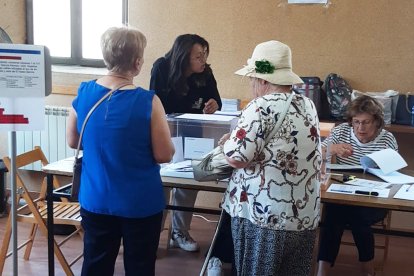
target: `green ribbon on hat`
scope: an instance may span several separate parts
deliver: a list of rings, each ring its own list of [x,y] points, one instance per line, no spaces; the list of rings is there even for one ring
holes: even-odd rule
[[[273,65],[268,61],[264,59],[263,60],[255,61],[255,66],[256,66],[255,70],[257,73],[266,74],[271,74],[274,72],[275,68],[275,66]]]

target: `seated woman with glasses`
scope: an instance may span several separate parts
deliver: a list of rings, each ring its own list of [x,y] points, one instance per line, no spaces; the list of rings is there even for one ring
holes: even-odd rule
[[[333,129],[330,135],[322,144],[322,148],[325,153],[328,147],[331,154],[336,159],[336,163],[354,165],[360,165],[360,157],[367,154],[387,148],[398,150],[396,139],[391,133],[384,129],[384,122],[383,107],[378,101],[371,97],[367,96],[361,96],[351,102],[347,114],[347,123],[340,124]],[[339,249],[343,232],[346,226],[350,226],[355,243],[357,247],[363,275],[375,275],[373,262],[374,256],[374,237],[371,226],[377,222],[382,220],[386,215],[386,210],[375,208],[329,204],[324,208],[324,222],[320,234],[320,245],[318,257],[319,265],[318,272],[318,276],[327,275],[330,268],[334,265]]]

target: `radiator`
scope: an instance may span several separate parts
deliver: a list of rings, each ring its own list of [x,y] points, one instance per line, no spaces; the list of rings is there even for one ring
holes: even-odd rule
[[[62,159],[69,157],[74,156],[75,150],[68,147],[66,139],[66,128],[69,112],[69,108],[60,106],[45,106],[45,129],[42,131],[20,131],[16,132],[16,138],[17,148],[16,146],[17,155],[31,150],[36,146],[40,146],[46,157],[50,163]],[[41,164],[34,164],[36,165],[26,166],[25,169],[41,170]]]

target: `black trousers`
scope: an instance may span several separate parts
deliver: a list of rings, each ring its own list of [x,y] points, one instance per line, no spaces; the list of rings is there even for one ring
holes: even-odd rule
[[[82,268],[82,275],[89,276],[94,276],[113,275],[116,260],[122,238],[124,249],[124,261],[125,275],[140,275],[151,276],[155,275],[155,266],[156,254],[159,243],[162,216],[162,212],[156,214],[145,218],[127,218],[115,216],[97,214],[81,209],[82,221],[82,225],[84,232],[84,260]]]
[[[228,213],[224,211],[222,215],[222,221],[221,226],[218,230],[216,241],[213,247],[211,256],[219,258],[223,262],[232,264],[232,275],[237,275],[235,264],[234,248],[232,236],[231,223],[231,218]]]
[[[351,229],[354,241],[358,251],[360,262],[366,262],[372,260],[374,257],[374,237],[371,226],[377,222],[385,218],[387,211],[383,209],[363,207],[329,204],[325,206],[324,213],[324,219],[320,231],[320,235],[318,261],[320,260],[329,262],[333,266],[339,251],[342,236],[344,231],[347,226]]]

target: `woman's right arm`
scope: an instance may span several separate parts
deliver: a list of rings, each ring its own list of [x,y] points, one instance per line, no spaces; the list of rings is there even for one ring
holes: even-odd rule
[[[152,103],[151,126],[151,135],[153,154],[154,159],[159,163],[166,163],[171,161],[173,156],[175,152],[174,146],[171,139],[171,136],[167,121],[165,112],[161,102],[158,96],[154,95]]]
[[[67,142],[69,147],[76,149],[78,145],[79,138],[79,134],[77,128],[77,115],[75,110],[73,109],[75,108],[71,108],[69,112],[68,125],[67,123],[66,134]]]

